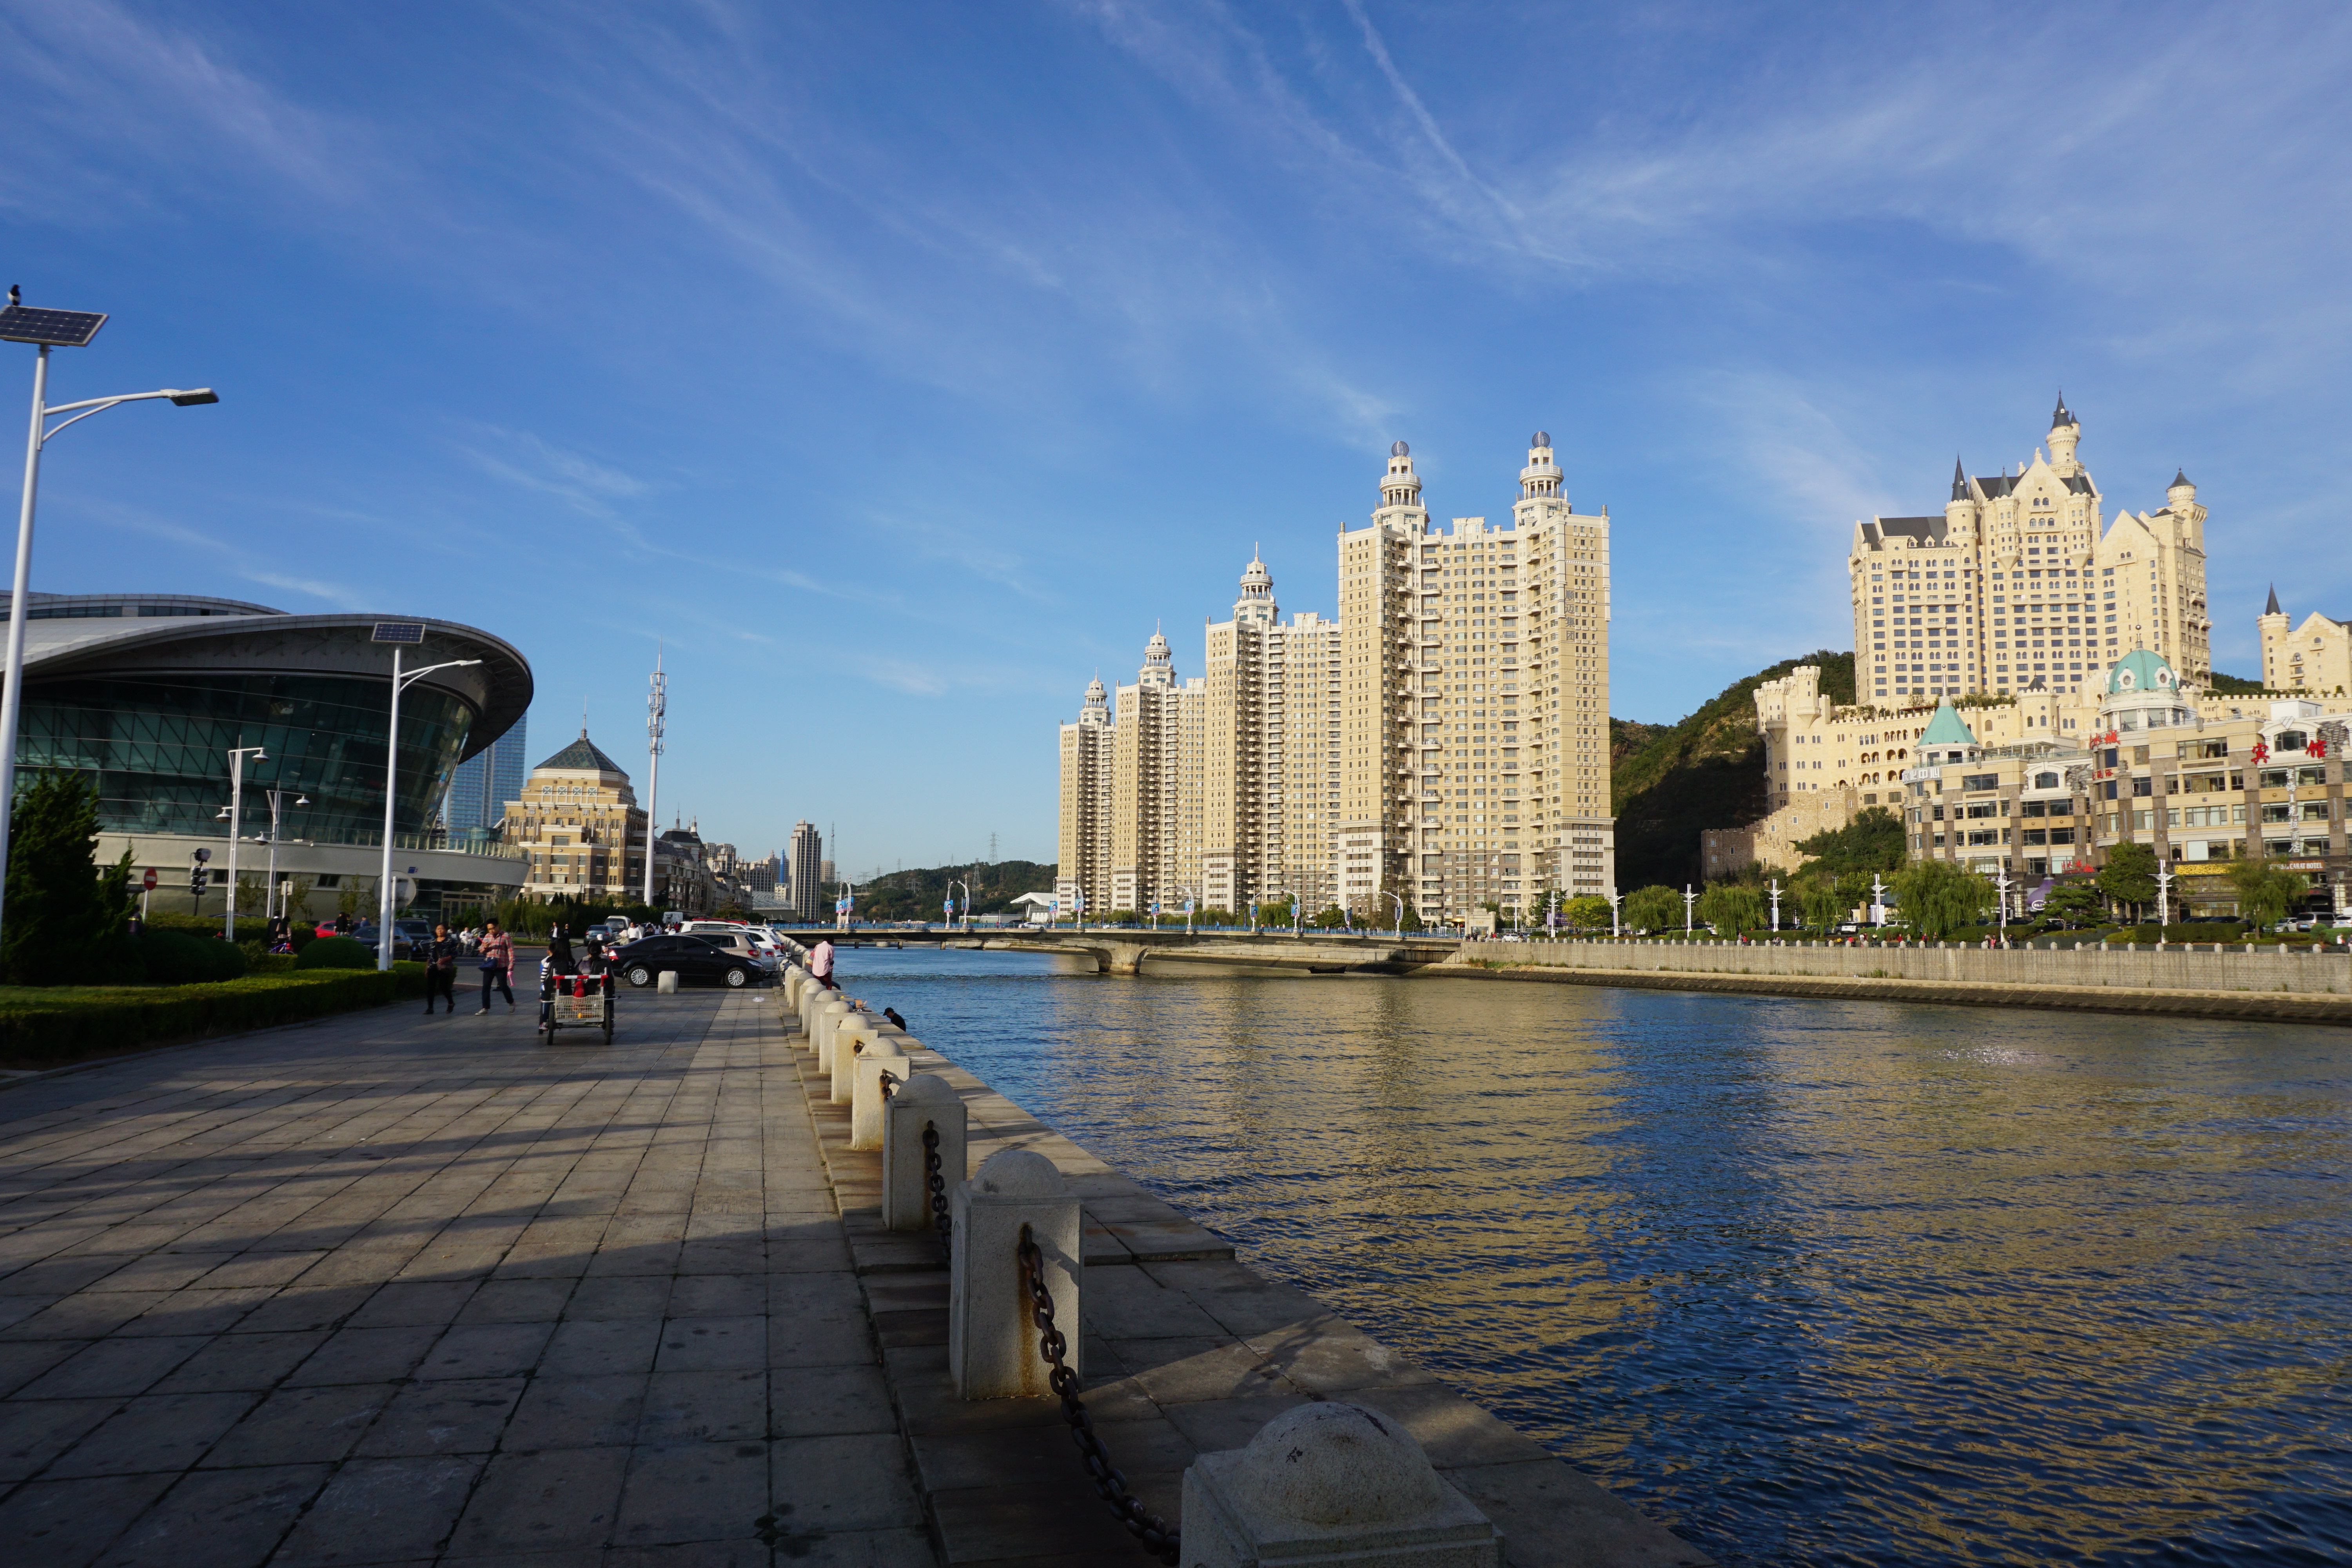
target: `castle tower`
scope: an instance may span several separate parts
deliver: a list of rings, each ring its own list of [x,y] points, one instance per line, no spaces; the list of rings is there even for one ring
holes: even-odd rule
[[[2291,635],[2290,618],[2282,608],[2273,584],[2270,589],[2265,609],[2257,623],[2260,639],[2263,687],[2271,690],[2290,689],[2292,681],[2287,658]]]
[[[1270,574],[1261,557],[1255,552],[1240,580],[1242,594],[1234,605],[1234,619],[1236,624],[1264,627],[1272,626],[1279,616]]]
[[[1538,431],[1531,437],[1528,465],[1520,471],[1521,500],[1542,499],[1558,500],[1562,496],[1562,479],[1552,447],[1551,437],[1548,432]]]
[[[2053,416],[2053,424],[2049,436],[2049,459],[2052,468],[2062,476],[2079,474],[2083,470],[2075,454],[2080,437],[2079,420],[2065,405],[2062,391]]]
[[[1139,686],[1161,689],[1171,689],[1175,683],[1171,647],[1163,634],[1157,628],[1147,645],[1145,662],[1139,674]]]

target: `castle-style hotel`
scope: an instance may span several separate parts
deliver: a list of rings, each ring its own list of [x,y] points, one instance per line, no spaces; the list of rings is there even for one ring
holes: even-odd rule
[[[1205,626],[1202,675],[1181,678],[1170,643],[1155,631],[1133,684],[1088,687],[1078,719],[1060,730],[1060,896],[1064,909],[1176,912],[1190,904],[1236,912],[1291,896],[1308,915],[1338,905],[1359,925],[1391,923],[1403,907],[1430,921],[1460,921],[1488,903],[1537,919],[1546,898],[1615,891],[1608,770],[1610,515],[1577,510],[1567,496],[1549,433],[1532,437],[1508,521],[1459,516],[1444,530],[1431,522],[1408,445],[1394,443],[1368,526],[1338,532],[1339,615],[1302,612],[1282,622],[1265,563],[1250,561],[1230,617]]]
[[[2260,619],[2263,690],[2215,691],[2206,589],[2205,511],[2185,473],[2176,471],[2162,509],[2102,520],[2102,494],[2076,457],[2082,426],[2061,398],[2043,452],[2009,474],[1972,478],[1959,468],[1942,516],[1874,519],[1855,525],[1848,561],[1855,642],[1855,703],[1832,701],[1811,666],[1759,685],[1754,696],[1765,746],[1769,813],[1760,822],[1703,834],[1700,869],[1712,879],[1758,862],[1787,871],[1802,862],[1797,843],[1874,806],[1901,814],[1915,858],[1948,859],[2017,885],[2096,869],[2116,843],[2145,843],[2179,882],[2170,908],[2213,913],[2235,908],[2228,868],[2252,857],[2276,860],[2311,880],[2315,908],[2352,909],[2352,859],[2347,859],[2345,747],[2352,713],[2352,625],[2315,613],[2295,626],[2273,594]]]

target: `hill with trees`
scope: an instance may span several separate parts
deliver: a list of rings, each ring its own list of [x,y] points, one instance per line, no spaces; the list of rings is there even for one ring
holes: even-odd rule
[[[1697,848],[1702,829],[1743,826],[1765,816],[1768,805],[1763,742],[1756,720],[1753,694],[1759,685],[1809,663],[1821,667],[1821,690],[1843,705],[1854,701],[1854,665],[1853,654],[1822,650],[1775,664],[1733,684],[1671,727],[1612,719],[1612,809],[1617,817],[1617,882],[1622,889],[1701,881]]]
[[[1053,892],[1058,867],[1020,860],[1004,860],[992,863],[898,870],[856,885],[857,911],[860,918],[887,921],[936,921],[942,918],[942,907],[950,879],[970,887],[972,914],[1010,912],[1013,900],[1024,892]],[[962,892],[956,894],[959,913],[962,912]]]

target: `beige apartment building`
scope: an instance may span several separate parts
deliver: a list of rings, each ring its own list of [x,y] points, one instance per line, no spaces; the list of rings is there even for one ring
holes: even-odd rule
[[[1509,523],[1491,528],[1483,517],[1456,517],[1445,533],[1430,523],[1408,447],[1395,444],[1370,527],[1339,536],[1343,670],[1339,879],[1348,906],[1377,920],[1396,893],[1433,919],[1459,921],[1487,902],[1534,918],[1549,889],[1570,895],[1614,893],[1614,841],[1607,773],[1610,514],[1575,511],[1547,432],[1531,439]]]
[[[2258,620],[2265,689],[2283,691],[2305,691],[2341,695],[2352,691],[2352,622],[2340,621],[2313,611],[2300,626],[2291,626],[2289,616],[2283,611],[2273,585],[2270,593],[2265,612]]]
[[[1057,893],[1064,910],[1103,910],[1110,889],[1110,867],[1115,836],[1111,814],[1114,754],[1112,713],[1104,686],[1097,676],[1087,687],[1077,721],[1060,726]]]
[[[1063,880],[1095,910],[1178,910],[1185,900],[1237,912],[1293,894],[1307,912],[1339,905],[1360,925],[1392,921],[1400,901],[1431,920],[1459,921],[1489,901],[1535,918],[1547,892],[1611,894],[1615,886],[1607,769],[1609,518],[1571,505],[1548,434],[1532,442],[1509,523],[1458,517],[1445,532],[1430,523],[1409,448],[1395,444],[1369,527],[1339,536],[1340,615],[1280,617],[1270,572],[1253,559],[1231,618],[1204,628],[1204,675],[1179,683],[1165,641],[1156,635],[1137,683],[1118,688],[1117,708],[1063,727]],[[1108,797],[1106,899],[1088,884],[1096,795]],[[1089,727],[1113,762],[1098,784],[1084,760]]]
[[[1970,477],[1957,462],[1949,499],[1940,516],[1876,517],[1855,524],[1848,558],[1859,701],[1895,702],[1906,698],[2046,691],[2096,698],[2102,671],[2135,647],[2165,656],[2192,686],[2209,682],[2211,671],[2204,542],[2205,510],[2185,474],[2177,472],[2161,510],[2103,519],[2103,495],[2077,456],[2082,426],[2061,397],[2043,450],[2009,474]]]
[[[524,784],[521,799],[506,803],[506,841],[521,848],[529,868],[522,892],[541,897],[567,896],[576,899],[635,898],[641,890],[647,817],[636,803],[628,774],[593,743],[584,729],[575,741],[531,770]]]

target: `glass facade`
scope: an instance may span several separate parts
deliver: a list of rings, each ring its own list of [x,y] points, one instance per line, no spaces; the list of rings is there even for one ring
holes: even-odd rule
[[[230,748],[260,746],[267,757],[248,760],[245,770],[245,832],[268,832],[267,788],[302,792],[311,804],[298,809],[288,800],[280,834],[287,838],[341,844],[378,844],[383,829],[388,679],[223,671],[72,677],[28,686],[19,745],[19,770],[72,770],[98,776],[100,827],[110,832],[220,836],[226,830],[217,815],[230,801]],[[419,684],[403,693],[395,833],[413,834],[429,826],[476,714],[470,703]]]
[[[507,802],[520,799],[527,773],[527,719],[520,719],[491,745],[457,766],[450,786],[446,811],[446,826],[453,841],[474,830],[487,830],[503,817]]]

